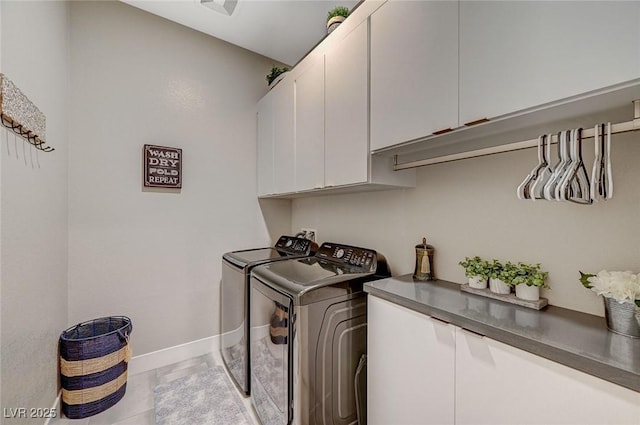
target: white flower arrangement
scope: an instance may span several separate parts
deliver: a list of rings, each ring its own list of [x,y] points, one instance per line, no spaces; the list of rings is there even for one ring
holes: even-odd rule
[[[587,288],[605,297],[615,299],[618,303],[631,302],[635,302],[640,308],[640,274],[635,274],[629,271],[611,271],[603,270],[594,275],[580,272],[581,276],[580,281]]]

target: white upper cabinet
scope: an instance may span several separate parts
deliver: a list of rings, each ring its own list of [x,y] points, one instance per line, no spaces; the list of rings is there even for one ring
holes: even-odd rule
[[[295,79],[295,128],[296,146],[295,153],[296,175],[296,190],[300,191],[323,188],[324,184],[324,145],[325,141],[324,126],[324,57],[317,59]]]
[[[485,118],[491,118],[640,77],[640,2],[587,1],[460,1],[460,32],[460,124]]]
[[[368,181],[369,165],[368,110],[368,22],[367,19],[342,40],[329,48],[325,56],[325,186],[334,186],[360,183]]]
[[[292,79],[284,78],[278,85],[272,89],[271,93],[273,100],[273,130],[274,160],[274,183],[275,193],[282,193],[293,192],[295,189],[295,168],[294,103],[294,88]]]
[[[267,93],[258,103],[257,122],[257,188],[258,196],[263,196],[275,193],[274,180],[274,157],[273,134],[273,110],[271,93]]]
[[[432,134],[445,129],[458,127],[458,1],[420,1],[390,0],[371,15],[371,151]]]

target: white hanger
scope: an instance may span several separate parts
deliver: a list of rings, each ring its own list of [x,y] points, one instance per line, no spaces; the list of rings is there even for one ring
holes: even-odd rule
[[[557,180],[554,189],[554,199],[558,201],[567,200],[563,198],[562,192],[562,186],[565,179],[567,179],[567,173],[571,166],[572,159],[571,161],[570,149],[572,137],[572,130],[567,130],[562,132],[563,144],[563,154],[565,159],[558,170]]]
[[[531,187],[531,198],[534,202],[537,199],[547,199],[545,196],[544,191],[546,184],[554,173],[554,167],[552,167],[550,162],[551,150],[552,134],[548,134],[545,139],[543,155],[544,155],[544,161],[546,165],[539,173],[535,181]]]
[[[552,200],[556,199],[555,194],[555,188],[557,184],[563,167],[564,167],[566,159],[566,138],[564,132],[560,132],[557,134],[558,144],[557,149],[558,161],[554,168],[553,174],[550,177],[546,183],[543,190],[544,198],[548,200]]]
[[[605,158],[606,164],[606,194],[605,198],[610,200],[613,196],[613,179],[611,157],[611,124],[609,121],[607,124],[606,151]]]
[[[537,178],[539,171],[548,165],[544,159],[544,152],[543,147],[546,136],[543,135],[538,137],[538,163],[532,170],[518,187],[517,190],[517,197],[522,200],[527,199],[531,199],[531,189],[530,185]]]
[[[594,126],[594,140],[595,154],[594,163],[592,168],[590,190],[590,194],[591,198],[595,203],[602,199],[601,192],[603,179],[604,157],[605,144],[604,143],[604,124],[599,124]]]

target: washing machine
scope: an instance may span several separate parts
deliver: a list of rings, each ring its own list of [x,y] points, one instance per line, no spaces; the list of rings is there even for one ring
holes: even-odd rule
[[[251,249],[229,252],[223,255],[222,260],[220,331],[220,350],[223,361],[232,379],[240,391],[247,395],[250,393],[249,365],[249,306],[250,300],[248,287],[251,270],[258,265],[290,259],[306,257],[314,254],[318,245],[305,238],[286,236],[281,236],[273,247]]]
[[[385,258],[375,250],[334,243],[324,243],[312,257],[267,264],[252,269],[250,281],[251,301],[250,314],[251,402],[263,425],[345,425],[360,422],[365,411],[366,389],[362,384],[367,377],[361,366],[366,352],[367,315],[366,295],[363,291],[364,282],[390,276]]]

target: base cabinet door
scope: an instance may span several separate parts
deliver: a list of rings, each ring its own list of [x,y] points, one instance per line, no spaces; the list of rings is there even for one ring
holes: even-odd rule
[[[455,403],[456,408],[455,421],[457,425],[502,424],[547,424],[569,424],[584,425],[588,424],[613,425],[629,424],[638,425],[640,421],[640,394],[587,374],[499,342],[457,328],[456,344]]]
[[[367,420],[369,425],[379,425],[454,424],[455,327],[370,295],[368,301],[368,343],[367,382]]]

